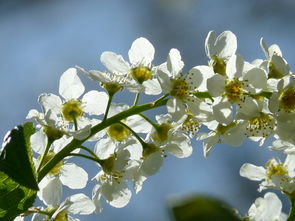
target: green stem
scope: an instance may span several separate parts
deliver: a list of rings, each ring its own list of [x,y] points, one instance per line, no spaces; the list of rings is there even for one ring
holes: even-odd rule
[[[138,103],[140,95],[140,93],[137,93],[135,98],[133,106],[136,106]]]
[[[73,119],[75,132],[76,131],[78,130],[78,125],[77,120],[74,114],[72,117]]]
[[[143,146],[147,145],[146,144],[146,142],[144,142],[140,136],[131,128],[127,125],[122,122],[118,122],[121,124],[129,130],[136,138],[142,145]]]
[[[294,221],[295,219],[295,199],[290,197],[289,196],[289,200],[291,205],[289,215],[287,221]]]
[[[143,114],[141,113],[142,114],[138,114],[143,118],[149,123],[156,129],[158,126],[157,124],[153,122],[153,121]]]
[[[37,172],[39,172],[42,166],[42,164],[43,164],[49,150],[51,145],[53,142],[54,141],[48,140],[45,150],[42,156],[41,155],[41,159],[37,169]]]
[[[106,109],[103,120],[104,122],[106,120],[108,115],[111,104],[113,98],[113,94],[109,94],[109,97]]]
[[[89,156],[82,154],[75,153],[71,153],[67,155],[70,156],[75,156],[84,158],[94,161],[99,164],[101,165],[102,161],[103,160],[100,160],[97,158]]]
[[[59,162],[71,153],[74,149],[78,148],[86,141],[92,136],[102,130],[113,124],[118,122],[130,116],[149,110],[162,106],[166,105],[168,99],[165,99],[165,96],[160,98],[154,102],[147,103],[142,105],[134,106],[132,107],[127,110],[123,111],[118,114],[113,116],[98,124],[91,128],[91,132],[89,136],[82,140],[73,139],[73,140],[68,144],[49,161],[45,164],[43,168],[39,171],[38,178],[39,183],[49,171]]]
[[[100,160],[94,152],[88,148],[84,146],[80,145],[80,147],[78,147],[88,152],[89,153],[95,158],[99,160]]]

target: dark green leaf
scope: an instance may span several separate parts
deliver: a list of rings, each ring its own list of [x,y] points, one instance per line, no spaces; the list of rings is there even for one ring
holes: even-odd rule
[[[35,190],[29,189],[17,183],[9,177],[4,173],[0,171],[0,221],[10,221],[12,220],[17,216],[24,212],[30,207],[32,206],[35,200],[37,191]]]
[[[172,212],[176,221],[233,221],[239,221],[241,220],[227,204],[221,201],[203,196],[192,196],[192,197],[180,200],[182,201],[172,203]]]
[[[32,159],[32,153],[30,143],[30,137],[35,131],[33,123],[29,122],[22,125],[18,126],[8,132],[4,139],[2,151],[0,155],[0,170],[6,174],[17,183],[26,187],[34,190],[38,190],[38,186],[35,169]]]

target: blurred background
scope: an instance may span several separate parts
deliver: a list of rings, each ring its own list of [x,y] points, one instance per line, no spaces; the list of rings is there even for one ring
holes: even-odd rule
[[[180,49],[185,65],[185,72],[197,65],[207,64],[207,58],[204,51],[204,42],[208,32],[214,29],[218,34],[225,30],[230,30],[235,33],[238,39],[238,52],[248,61],[264,57],[259,45],[259,40],[263,35],[268,45],[276,43],[280,46],[284,56],[290,64],[292,70],[294,70],[295,47],[293,43],[295,32],[295,2],[291,0],[250,0],[246,1],[228,0],[115,0],[90,0],[84,1],[62,0],[0,0],[0,98],[1,102],[0,115],[0,134],[2,138],[9,129],[24,122],[28,111],[33,108],[40,110],[37,100],[39,94],[45,92],[58,94],[59,77],[67,68],[78,65],[87,69],[105,69],[99,62],[99,56],[104,50],[113,51],[128,59],[127,54],[133,40],[141,36],[148,38],[156,49],[154,64],[159,64],[165,61],[170,48]],[[256,191],[259,183],[251,182],[239,176],[239,167],[246,162],[262,165],[272,156],[276,154],[251,142],[245,142],[242,147],[215,146],[209,157],[204,160],[201,142],[193,141],[194,153],[189,159],[179,159],[169,156],[165,159],[165,163],[159,173],[151,177],[144,183],[143,190],[138,194],[133,196],[129,204],[121,209],[112,208],[104,202],[104,210],[101,214],[81,217],[81,220],[121,221],[170,220],[168,201],[180,196],[188,196],[194,193],[209,195],[226,201],[244,215],[256,197],[265,195]],[[90,91],[98,86],[81,75],[82,80]],[[91,178],[96,174],[96,166],[86,164]],[[116,98],[117,103],[128,101],[126,92]],[[86,193],[90,194],[93,185],[89,183]],[[288,213],[288,203],[284,201],[284,210]],[[84,165],[84,160],[78,160],[77,164]],[[286,200],[280,195],[281,199]]]

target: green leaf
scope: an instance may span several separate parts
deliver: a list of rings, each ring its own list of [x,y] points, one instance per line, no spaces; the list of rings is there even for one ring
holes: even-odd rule
[[[210,92],[195,92],[192,94],[198,98],[203,99],[207,98],[211,100],[213,103],[214,101],[213,97],[208,93]]]
[[[35,190],[30,189],[20,185],[13,180],[4,173],[0,171],[0,221],[10,221],[12,220],[17,216],[24,212],[30,207],[32,206],[35,200],[37,191]]]
[[[241,220],[227,204],[219,200],[214,199],[203,196],[191,196],[193,197],[183,199],[177,202],[171,202],[172,206],[171,205],[172,212],[176,221],[217,221],[215,220],[222,221],[239,221]]]
[[[0,170],[6,174],[17,183],[21,185],[34,190],[39,190],[38,185],[36,177],[36,171],[32,159],[32,152],[30,144],[30,137],[35,131],[34,127],[32,122],[28,122],[22,125],[16,127],[7,133],[2,144],[3,148],[0,157]]]

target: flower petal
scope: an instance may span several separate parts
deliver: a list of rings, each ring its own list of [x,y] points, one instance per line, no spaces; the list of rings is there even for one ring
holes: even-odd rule
[[[141,38],[137,38],[132,44],[130,49],[128,53],[130,62],[134,65],[138,65],[140,64],[146,66],[150,66],[151,62],[153,61],[154,57],[155,50],[153,46],[146,38],[140,37]]]
[[[85,112],[91,115],[99,115],[104,113],[106,109],[109,97],[108,96],[105,92],[99,92],[95,90],[93,90],[88,92],[83,96],[82,100],[83,106],[84,113]]]
[[[240,169],[240,176],[245,177],[253,181],[260,181],[264,179],[265,177],[266,169],[261,166],[256,166],[252,164],[246,163],[245,164],[244,163]]]
[[[78,99],[84,92],[85,88],[79,77],[78,77],[76,68],[69,68],[69,69],[65,71],[62,75],[60,79],[59,88],[59,94],[67,100],[74,99]]]
[[[174,48],[170,50],[167,60],[167,67],[169,71],[172,75],[174,77],[175,77],[181,72],[184,65],[184,63],[181,59],[181,57],[180,52],[176,49]]]
[[[125,61],[121,55],[117,55],[116,53],[108,51],[101,53],[100,61],[102,62],[102,63],[110,72],[122,75],[124,75],[128,73],[130,68],[129,64]]]
[[[93,213],[95,210],[95,206],[93,202],[90,198],[85,195],[81,193],[70,196],[68,199],[71,203],[72,202],[68,209],[69,212],[75,214],[85,215]]]
[[[67,163],[62,166],[62,172],[60,176],[60,179],[63,185],[65,185],[72,189],[81,189],[85,187],[87,183],[88,179],[88,175],[86,171],[82,168],[78,166],[73,163]]]

